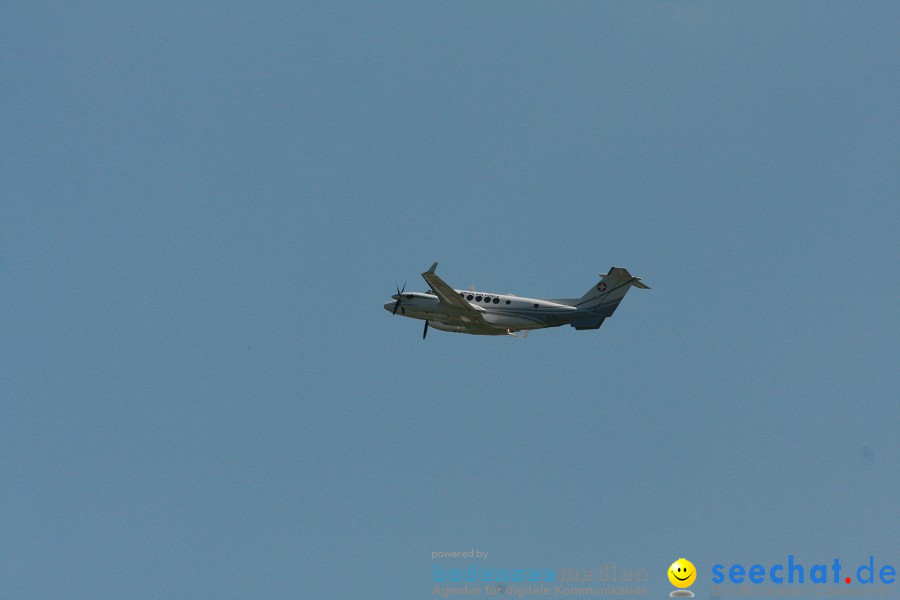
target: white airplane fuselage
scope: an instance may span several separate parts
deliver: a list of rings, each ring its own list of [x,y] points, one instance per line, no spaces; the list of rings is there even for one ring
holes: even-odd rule
[[[562,325],[568,321],[565,317],[579,311],[575,307],[556,303],[543,299],[526,298],[510,295],[458,290],[453,291],[471,304],[481,315],[484,321],[497,330],[481,333],[488,335],[506,335],[513,331],[530,330]],[[394,302],[384,304],[385,310],[393,312],[397,299],[401,301],[397,315],[428,321],[431,327],[445,331],[467,332],[467,327],[447,324],[443,322],[464,318],[463,312],[442,304],[437,296],[433,294],[417,292],[392,295]]]

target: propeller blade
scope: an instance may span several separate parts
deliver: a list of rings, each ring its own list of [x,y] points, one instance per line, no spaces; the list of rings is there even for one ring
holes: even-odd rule
[[[423,333],[423,340],[425,339],[427,334],[429,323],[426,319]]]
[[[406,283],[405,281],[403,287],[395,286],[397,289],[397,295],[398,297],[391,315],[395,315],[400,307],[401,301],[400,295],[401,296],[405,290]]]

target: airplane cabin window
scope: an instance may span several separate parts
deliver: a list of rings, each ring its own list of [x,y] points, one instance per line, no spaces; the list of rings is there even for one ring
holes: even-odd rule
[[[506,304],[508,305],[512,302],[510,300],[506,300]]]
[[[482,296],[476,296],[475,300],[478,302],[481,302],[482,300]]]
[[[537,304],[532,305],[535,307],[533,308],[539,308],[539,305]]]
[[[466,298],[467,300],[471,301],[473,299],[473,295],[469,294]]]
[[[498,304],[499,302],[499,298],[494,298],[493,301],[494,304]]]

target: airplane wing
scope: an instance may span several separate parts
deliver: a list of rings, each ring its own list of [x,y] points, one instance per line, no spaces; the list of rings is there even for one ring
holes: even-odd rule
[[[480,317],[480,313],[484,312],[484,309],[474,306],[468,302],[456,292],[445,282],[435,274],[437,263],[434,263],[431,268],[422,275],[442,304],[450,306],[462,313]]]

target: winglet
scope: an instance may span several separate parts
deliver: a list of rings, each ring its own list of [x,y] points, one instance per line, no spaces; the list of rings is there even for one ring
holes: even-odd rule
[[[436,261],[426,273],[434,273],[438,264]]]

